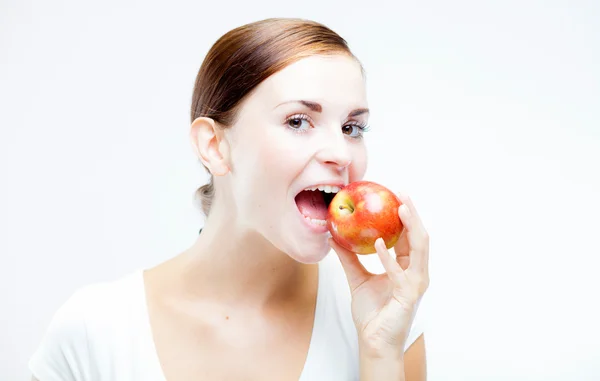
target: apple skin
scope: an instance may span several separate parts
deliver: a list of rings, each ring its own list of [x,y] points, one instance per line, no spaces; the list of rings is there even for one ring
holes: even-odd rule
[[[382,238],[388,249],[392,248],[397,242],[404,228],[397,211],[402,203],[394,193],[382,185],[369,181],[357,181],[349,184],[340,190],[332,200],[328,208],[327,227],[333,238],[339,245],[356,254],[370,254],[377,253],[374,245],[377,238]]]

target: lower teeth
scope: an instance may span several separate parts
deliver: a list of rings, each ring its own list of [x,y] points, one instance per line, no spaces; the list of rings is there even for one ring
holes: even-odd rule
[[[322,226],[326,226],[326,220],[313,219],[309,217],[305,216],[305,219],[311,223]]]

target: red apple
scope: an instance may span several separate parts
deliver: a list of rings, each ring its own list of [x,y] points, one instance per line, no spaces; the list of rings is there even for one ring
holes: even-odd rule
[[[349,184],[340,190],[332,200],[328,208],[327,227],[333,238],[339,245],[357,254],[369,254],[376,253],[374,242],[381,237],[389,250],[396,244],[403,229],[403,225],[398,214],[398,208],[402,203],[394,193],[382,185],[368,181],[358,181]]]

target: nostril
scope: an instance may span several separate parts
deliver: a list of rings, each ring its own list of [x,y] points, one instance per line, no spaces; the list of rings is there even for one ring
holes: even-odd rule
[[[326,164],[337,167],[338,170],[342,170],[350,166],[351,162],[350,160],[346,160],[342,161],[341,160],[337,161],[328,161],[324,163]]]

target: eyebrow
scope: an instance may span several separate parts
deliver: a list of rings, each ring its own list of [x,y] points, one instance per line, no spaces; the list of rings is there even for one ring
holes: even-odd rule
[[[294,100],[290,101],[284,102],[275,107],[276,108],[282,105],[290,103],[298,103],[308,108],[314,112],[322,113],[322,107],[319,103],[311,101],[303,100]],[[363,114],[367,114],[370,112],[368,108],[360,108],[354,110],[349,113],[348,117],[354,117],[359,116]]]

